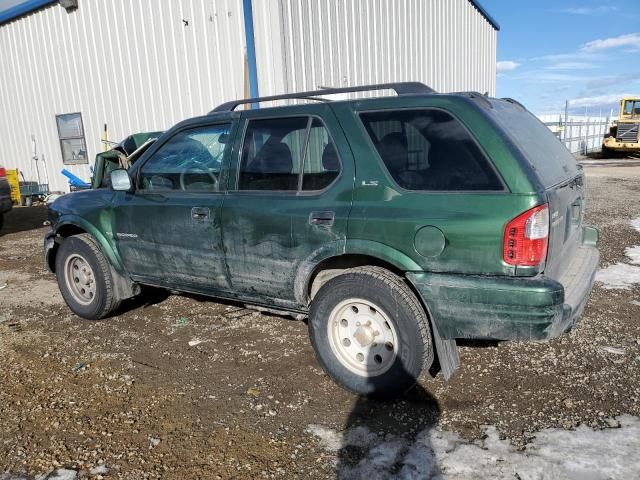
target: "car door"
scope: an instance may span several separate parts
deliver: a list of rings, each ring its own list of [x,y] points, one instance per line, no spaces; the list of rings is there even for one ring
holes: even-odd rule
[[[142,161],[134,173],[136,188],[134,193],[119,192],[115,201],[115,237],[119,252],[128,271],[136,280],[165,286],[208,292],[228,289],[229,285],[224,263],[220,230],[220,211],[224,197],[222,185],[233,133],[234,122],[193,125],[177,130]]]
[[[299,273],[319,258],[344,250],[354,174],[351,152],[330,108],[325,104],[298,106],[293,116],[290,109],[271,109],[267,115],[258,110],[243,112],[241,129],[243,133],[238,150],[234,152],[230,177],[236,179],[227,195],[222,213],[223,240],[232,287],[238,296],[273,305],[298,306],[302,297],[301,282],[296,280]]]

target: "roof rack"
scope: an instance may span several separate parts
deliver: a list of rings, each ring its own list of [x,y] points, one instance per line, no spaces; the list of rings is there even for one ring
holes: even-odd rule
[[[386,83],[353,87],[335,88],[324,88],[319,90],[252,98],[235,100],[224,103],[218,106],[209,113],[232,111],[238,106],[244,104],[253,104],[268,101],[291,99],[303,99],[319,101],[331,101],[328,99],[318,98],[318,96],[335,94],[382,90],[389,89],[395,91],[397,95],[421,94],[430,94],[435,93],[434,89],[420,82],[396,82],[394,83]]]

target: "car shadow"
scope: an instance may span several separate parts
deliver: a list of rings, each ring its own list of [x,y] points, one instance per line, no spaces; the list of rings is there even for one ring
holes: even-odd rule
[[[138,309],[144,309],[159,304],[163,302],[173,295],[177,295],[194,300],[199,303],[206,303],[223,305],[234,309],[231,313],[243,311],[249,314],[258,311],[264,316],[298,321],[293,315],[282,312],[275,311],[249,305],[245,303],[229,299],[225,299],[187,292],[173,292],[165,288],[148,286],[144,285],[137,296],[124,300],[118,310],[114,315],[120,315]],[[235,313],[235,317],[242,316]],[[301,320],[306,323],[306,319]]]
[[[168,290],[165,289],[147,286],[142,286],[140,294],[134,297],[124,300],[115,315],[117,315],[141,308],[145,308],[159,304],[166,300],[171,294]]]
[[[15,207],[11,210],[3,215],[3,226],[0,230],[0,237],[9,234],[42,228],[44,223],[48,218],[46,205],[38,205],[29,207]]]
[[[441,409],[438,400],[420,384],[416,384],[411,390],[393,399],[383,399],[362,395],[358,397],[346,422],[340,449],[338,452],[336,478],[341,480],[360,479],[430,478],[439,472],[431,444],[431,432],[440,418]],[[375,386],[376,380],[374,376],[370,381]]]

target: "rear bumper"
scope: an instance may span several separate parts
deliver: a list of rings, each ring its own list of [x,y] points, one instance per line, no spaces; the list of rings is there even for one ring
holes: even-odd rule
[[[597,240],[597,231],[590,228],[590,238],[595,241],[587,241],[577,250],[571,263],[562,278],[555,280],[541,275],[531,278],[452,275],[411,271],[407,276],[421,296],[441,337],[445,339],[457,338],[507,340],[545,340],[553,338],[570,329],[581,315],[590,294],[599,260],[599,252],[594,245]]]

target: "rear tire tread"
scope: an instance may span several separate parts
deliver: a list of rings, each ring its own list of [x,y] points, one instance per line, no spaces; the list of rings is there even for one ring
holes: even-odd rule
[[[435,354],[428,317],[421,303],[408,285],[397,275],[382,267],[374,266],[360,266],[347,269],[329,280],[320,287],[311,305],[309,320],[309,330],[311,342],[319,362],[327,374],[333,381],[352,393],[380,398],[391,398],[410,390],[415,384],[431,367],[434,360]],[[348,294],[358,296],[357,291],[366,292],[370,290],[370,295],[383,294],[387,305],[378,305],[391,316],[397,330],[410,321],[413,325],[412,334],[414,348],[420,348],[415,353],[420,352],[421,357],[415,356],[412,364],[403,366],[408,377],[397,377],[397,383],[389,383],[383,379],[376,381],[367,380],[375,389],[371,390],[359,380],[355,380],[356,376],[344,369],[333,353],[329,354],[329,347],[326,340],[324,316],[330,308],[326,298],[336,301],[334,292],[340,292],[343,287],[356,289]],[[381,377],[388,376],[390,372],[384,372]],[[393,303],[397,306],[395,313]],[[401,338],[407,333],[403,334],[399,332]],[[331,359],[325,358],[328,354]],[[368,295],[361,297],[367,299]]]

